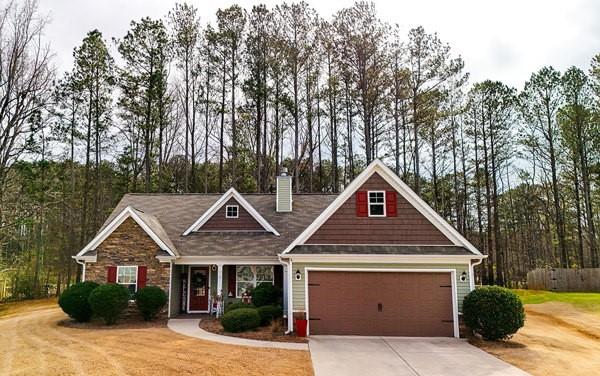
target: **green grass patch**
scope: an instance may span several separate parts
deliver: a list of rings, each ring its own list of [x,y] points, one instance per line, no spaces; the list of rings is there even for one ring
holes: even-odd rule
[[[514,291],[518,294],[524,304],[538,304],[548,302],[559,302],[571,304],[579,308],[589,311],[600,313],[600,293],[584,292],[555,292],[536,290],[515,289]]]

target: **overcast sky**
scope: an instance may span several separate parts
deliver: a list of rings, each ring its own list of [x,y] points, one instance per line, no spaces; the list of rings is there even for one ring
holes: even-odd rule
[[[478,0],[409,0],[374,1],[382,19],[407,31],[414,26],[423,25],[428,32],[437,32],[442,40],[450,44],[454,53],[463,57],[472,82],[488,79],[500,80],[520,89],[531,73],[545,65],[551,65],[560,70],[575,65],[587,70],[592,56],[600,52],[600,0],[565,0],[561,1],[525,0]],[[51,21],[46,33],[56,56],[57,67],[61,71],[70,69],[72,62],[72,49],[78,45],[89,30],[99,29],[107,40],[124,36],[131,20],[147,16],[154,18],[165,17],[176,1],[155,0],[40,0],[41,13],[49,16]],[[202,23],[214,21],[216,10],[237,3],[248,10],[255,4],[264,3],[271,7],[278,1],[238,1],[198,0],[189,2],[199,8]],[[352,0],[307,0],[322,17],[330,17],[336,10],[352,5]]]

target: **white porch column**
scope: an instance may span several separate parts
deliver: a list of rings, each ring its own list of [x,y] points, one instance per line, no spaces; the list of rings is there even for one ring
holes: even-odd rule
[[[221,296],[222,297],[223,296],[222,292],[223,288],[223,264],[217,264],[217,294]]]
[[[288,266],[284,264],[283,267],[283,312],[287,314],[288,298],[288,289],[289,285],[288,276]]]

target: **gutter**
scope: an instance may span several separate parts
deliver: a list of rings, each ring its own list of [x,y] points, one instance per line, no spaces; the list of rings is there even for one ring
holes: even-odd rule
[[[82,261],[74,256],[73,255],[73,259],[79,264],[82,265],[82,282],[85,281],[85,266],[86,262],[82,260]]]
[[[287,272],[288,276],[287,281],[287,290],[288,288],[287,295],[287,315],[288,315],[287,319],[288,323],[287,327],[288,327],[284,334],[286,335],[290,334],[293,330],[293,320],[292,297],[292,290],[291,286],[292,280],[292,273],[291,269],[292,263],[290,259],[285,260],[278,254],[278,258],[281,263],[286,265]]]

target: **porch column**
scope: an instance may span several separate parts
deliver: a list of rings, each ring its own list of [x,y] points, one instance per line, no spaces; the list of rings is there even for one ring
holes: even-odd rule
[[[288,271],[287,269],[288,267],[285,263],[283,266],[283,311],[287,316],[288,296],[288,286],[289,282],[288,277]]]
[[[222,292],[223,294],[223,264],[217,264],[217,294],[222,297],[223,296]]]

